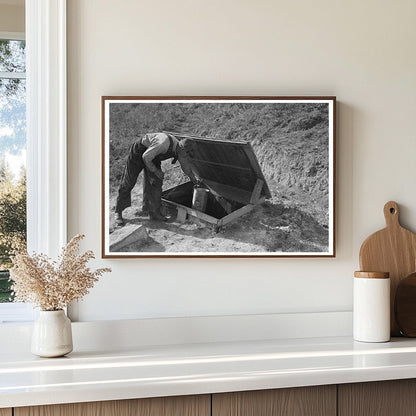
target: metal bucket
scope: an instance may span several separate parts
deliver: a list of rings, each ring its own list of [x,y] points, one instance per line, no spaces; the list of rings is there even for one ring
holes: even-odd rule
[[[208,199],[209,191],[208,189],[203,188],[199,187],[195,187],[193,192],[192,207],[192,208],[202,212],[205,212]]]

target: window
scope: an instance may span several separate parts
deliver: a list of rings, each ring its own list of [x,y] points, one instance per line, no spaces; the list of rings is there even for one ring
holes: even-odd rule
[[[10,255],[13,245],[19,241],[24,244],[26,243],[26,72],[25,41],[16,39],[0,39],[0,303],[12,301],[12,295],[10,289],[9,274],[7,270],[10,266]]]
[[[66,0],[25,0],[26,44],[27,83],[26,87],[27,159],[27,240],[28,251],[42,252],[55,258],[60,249],[66,242],[66,93]],[[0,324],[21,321],[33,320],[34,312],[30,304],[9,303],[0,303]],[[23,40],[23,36],[15,38],[0,33],[0,39]],[[22,77],[15,72],[11,71],[14,77]]]
[[[11,282],[9,281],[10,253],[13,245],[20,241],[21,244],[26,244],[26,109],[26,54],[25,41],[22,34],[0,34],[0,322],[30,319],[32,315],[30,305],[15,305],[11,307],[6,304],[12,301]]]

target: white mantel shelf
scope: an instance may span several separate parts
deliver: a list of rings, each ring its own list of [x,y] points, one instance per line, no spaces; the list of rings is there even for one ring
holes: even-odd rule
[[[291,387],[411,378],[416,377],[416,339],[395,338],[389,343],[369,344],[355,342],[349,337],[320,338],[221,342],[155,346],[146,345],[135,348],[112,350],[77,351],[64,358],[52,359],[36,358],[28,352],[0,353],[0,408],[63,403],[211,393]]]

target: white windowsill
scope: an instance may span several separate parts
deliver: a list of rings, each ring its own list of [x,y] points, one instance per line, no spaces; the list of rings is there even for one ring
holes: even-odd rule
[[[11,325],[29,323],[33,321],[36,316],[36,312],[33,308],[31,304],[19,303],[0,303],[0,325]]]

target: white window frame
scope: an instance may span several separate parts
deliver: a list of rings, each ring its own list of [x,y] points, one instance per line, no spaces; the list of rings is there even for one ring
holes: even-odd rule
[[[29,252],[42,252],[55,258],[67,241],[67,89],[66,66],[66,0],[25,0],[26,37],[27,123],[27,234]],[[0,313],[6,317],[7,322],[15,322],[32,320],[34,315],[32,306],[11,303],[1,305]]]
[[[33,307],[29,304],[25,304],[21,303],[17,304],[9,303],[0,303],[0,324],[8,323],[25,322],[33,319],[34,315]],[[8,32],[0,31],[0,40],[25,40],[25,32]],[[15,78],[22,78],[26,79],[26,73],[4,73],[0,73],[0,78],[6,78],[10,79]]]

